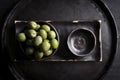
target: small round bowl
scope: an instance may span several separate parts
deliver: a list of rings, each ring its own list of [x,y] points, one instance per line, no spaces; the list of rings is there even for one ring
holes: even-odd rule
[[[68,47],[73,54],[77,56],[82,56],[80,57],[90,55],[94,48],[95,48],[96,42],[96,37],[94,33],[89,29],[85,28],[78,28],[80,29],[73,30],[68,37],[67,43]]]
[[[41,59],[35,59],[34,57],[34,60],[38,60],[36,61],[41,60],[45,60],[51,56],[53,56],[57,51],[59,47],[59,41],[60,43],[59,39],[59,35],[55,27],[51,24],[47,22],[39,21],[37,22],[36,20],[37,23],[41,25],[45,24],[50,26],[51,30],[55,31],[56,35],[56,39],[58,40],[58,48],[53,50],[53,53],[49,56],[45,56]],[[26,47],[25,43],[23,43],[19,42],[20,47],[23,53],[25,53],[25,50],[24,50]],[[34,46],[33,45],[33,47],[34,47]]]

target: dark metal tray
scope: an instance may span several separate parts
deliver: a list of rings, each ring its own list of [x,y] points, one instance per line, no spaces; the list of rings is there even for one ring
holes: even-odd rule
[[[101,78],[104,74],[106,72],[107,72],[114,58],[115,53],[116,49],[117,39],[117,32],[115,24],[110,12],[109,11],[106,7],[101,1],[97,0],[91,1],[93,0],[59,0],[61,1],[56,0],[50,1],[52,0],[34,0],[36,1],[30,0],[21,0],[16,6],[10,13],[7,18],[4,24],[2,32],[2,46],[3,54],[4,52],[7,57],[6,58],[8,61],[8,65],[11,72],[15,77],[16,79],[21,80],[47,80],[51,79],[56,80],[89,80],[97,80]],[[74,62],[75,61],[70,62],[66,61],[62,62],[57,62],[49,61],[41,62],[21,61],[15,62],[11,60],[11,54],[16,52],[15,51],[15,46],[12,44],[15,44],[15,38],[14,33],[15,35],[14,21],[17,20],[27,20],[25,21],[32,20],[40,20],[44,21],[48,20],[55,21],[63,21],[82,20],[89,20],[87,21],[96,20],[100,20],[102,21],[101,26],[102,52],[102,62],[80,62],[82,61]],[[61,28],[64,30],[64,27]],[[72,27],[69,29],[72,30]],[[65,36],[64,34],[61,35]]]
[[[102,61],[102,49],[101,34],[100,23],[101,25],[101,20],[97,20],[85,21],[80,20],[68,21],[53,21],[47,20],[49,21],[44,21],[45,22],[47,22],[53,25],[56,29],[58,33],[60,41],[58,50],[57,51],[55,54],[56,55],[51,56],[48,58],[41,60],[44,61]],[[90,55],[84,56],[78,56],[80,57],[73,55],[73,54],[68,48],[67,41],[68,37],[72,31],[77,30],[75,29],[79,29],[80,28],[87,29],[91,31],[92,31],[95,36],[96,40],[95,38],[95,46]],[[30,60],[28,59],[22,55],[26,53],[23,53],[20,49],[19,45],[16,40],[16,50],[15,55],[12,55],[13,54],[15,53],[10,53],[12,54],[10,55],[15,56],[14,59],[14,61],[23,60]],[[16,34],[22,31],[20,30],[26,27],[25,25],[27,21],[15,21]],[[31,61],[36,61],[33,59],[31,59]],[[40,21],[35,21],[39,23]],[[42,23],[43,21],[41,21]],[[91,46],[90,44],[89,46]]]

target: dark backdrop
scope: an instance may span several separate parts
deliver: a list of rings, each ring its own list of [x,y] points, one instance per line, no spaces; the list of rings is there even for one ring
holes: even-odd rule
[[[118,49],[116,54],[115,57],[114,61],[111,67],[103,79],[104,80],[120,80],[120,52],[119,54],[120,50],[120,46],[118,45]],[[0,35],[1,33],[2,27],[5,20],[8,14],[15,5],[19,0],[0,0]],[[119,34],[118,38],[120,38],[120,0],[102,0],[108,7],[113,15],[114,18],[117,25],[118,31],[118,36]],[[9,79],[13,80],[13,78],[12,78],[10,73],[8,71],[7,66],[4,65],[7,65],[3,62],[6,62],[3,60],[5,60],[3,56],[1,54],[0,59],[0,80],[4,80],[8,79],[11,80]],[[120,40],[119,39],[118,43],[119,45],[120,44]],[[6,77],[10,77],[11,78],[6,78]]]

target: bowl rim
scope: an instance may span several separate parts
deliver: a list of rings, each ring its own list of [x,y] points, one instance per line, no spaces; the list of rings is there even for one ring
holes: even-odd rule
[[[76,56],[82,57],[87,56],[91,54],[92,54],[92,53],[94,50],[96,46],[96,41],[97,43],[96,39],[97,41],[95,33],[91,30],[89,28],[81,27],[82,28],[77,28],[71,31],[69,35],[68,34],[67,43],[69,49],[72,53],[73,54]],[[74,48],[71,48],[70,42],[69,42],[72,34],[77,31],[79,30],[84,30],[90,32],[94,38],[94,47],[90,50],[88,54],[76,54],[72,49]]]

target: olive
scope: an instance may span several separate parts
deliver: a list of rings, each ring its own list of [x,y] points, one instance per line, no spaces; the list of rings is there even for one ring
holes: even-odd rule
[[[29,28],[34,29],[38,28],[37,27],[37,23],[33,21],[31,21],[27,24],[29,24]]]
[[[35,30],[31,29],[29,29],[26,34],[28,34],[26,35],[30,38],[35,38],[37,34],[37,32]]]
[[[48,32],[49,30],[50,32],[50,27],[48,25],[44,24],[43,26],[42,24],[42,29],[43,29]]]
[[[34,48],[32,47],[28,47],[28,49],[27,47],[25,51],[26,55],[32,55],[34,51]]]
[[[26,42],[27,47],[28,46],[32,46],[32,45],[33,40],[32,39],[28,39]]]
[[[53,31],[49,31],[48,33],[48,37],[51,39],[55,38],[56,37],[56,33]]]
[[[47,41],[43,41],[42,45],[41,46],[43,51],[48,51],[49,50],[51,46],[49,42]]]
[[[43,58],[44,54],[45,53],[37,51],[35,52],[35,56],[38,60],[39,59]]]
[[[51,42],[47,39],[46,39],[43,41],[49,42]]]
[[[50,56],[53,52],[53,50],[47,50],[49,51],[45,51],[44,54],[46,56]]]
[[[27,41],[26,40],[26,37],[24,33],[19,33],[17,36],[18,41],[23,42]]]
[[[48,38],[47,37],[47,33],[44,29],[40,29],[39,31],[39,35],[44,39]]]
[[[33,42],[35,46],[39,46],[42,42],[42,37],[41,36],[37,36],[36,38],[35,36],[34,42]]]
[[[40,29],[40,25],[38,23],[37,26],[35,30],[36,30]]]
[[[58,45],[58,41],[56,39],[52,39],[51,41],[51,45],[53,49],[57,49],[59,44]]]

